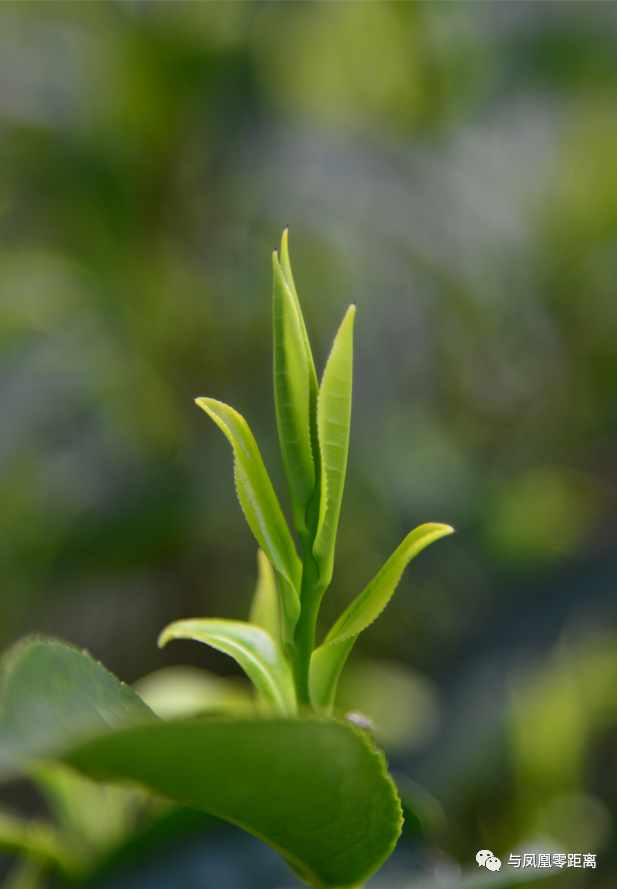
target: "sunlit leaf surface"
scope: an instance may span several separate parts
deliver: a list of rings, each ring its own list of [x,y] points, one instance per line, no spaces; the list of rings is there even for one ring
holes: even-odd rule
[[[306,510],[315,487],[316,478],[311,437],[311,376],[316,378],[312,357],[305,338],[299,306],[286,281],[275,252],[273,258],[274,382],[275,404],[280,443],[286,472],[292,496],[295,523],[300,534],[306,529]]]
[[[157,722],[157,718],[132,689],[118,680],[86,652],[55,640],[32,639],[19,643],[2,660],[2,673],[0,731],[0,773],[10,774],[29,758],[48,757],[88,737],[144,722]]]
[[[322,470],[319,521],[313,549],[313,553],[320,570],[320,583],[324,589],[331,579],[336,535],[344,485],[348,450],[351,408],[353,352],[353,326],[355,315],[355,305],[348,309],[334,341],[321,383],[317,412],[317,420]]]
[[[266,631],[259,627],[246,622],[218,619],[195,619],[173,622],[159,636],[159,646],[163,648],[171,639],[191,639],[205,643],[233,657],[243,669],[276,713],[294,715],[296,711],[296,700],[291,670],[280,648]]]
[[[261,547],[277,570],[289,583],[282,588],[283,618],[288,631],[293,628],[299,612],[299,601],[297,593],[299,588],[301,565],[289,530],[254,438],[244,418],[229,406],[210,398],[197,398],[196,403],[206,411],[219,427],[232,445],[235,459],[235,475],[237,494],[249,525]]]
[[[257,555],[258,573],[258,579],[249,614],[249,622],[262,628],[279,644],[281,640],[281,629],[280,608],[275,573],[270,562],[260,548]]]
[[[372,623],[386,606],[395,590],[408,562],[432,542],[454,532],[450,526],[436,523],[428,523],[415,529],[408,535],[365,589],[351,604],[331,629],[322,645],[314,651],[311,661],[310,682],[311,700],[316,707],[328,709],[332,707],[338,677],[357,636]]]

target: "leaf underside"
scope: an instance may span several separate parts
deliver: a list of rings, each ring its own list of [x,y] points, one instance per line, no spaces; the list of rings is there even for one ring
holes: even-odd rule
[[[295,715],[297,710],[293,679],[288,662],[279,647],[268,633],[262,628],[246,622],[220,619],[193,619],[174,622],[164,629],[159,638],[158,644],[161,648],[173,639],[190,639],[204,643],[233,657],[243,669],[275,713],[282,715]]]
[[[299,307],[286,281],[275,252],[273,259],[274,383],[275,405],[281,451],[292,498],[296,528],[302,536],[306,530],[306,510],[315,487],[315,469],[311,439],[311,373],[315,375],[312,357],[303,336],[303,326]]]
[[[64,760],[89,774],[106,780],[130,778],[186,804],[204,809],[245,829],[275,848],[307,882],[316,887],[356,887],[369,877],[389,855],[399,835],[402,821],[400,805],[393,785],[386,773],[384,757],[376,751],[367,737],[352,726],[331,720],[259,720],[253,721],[172,723],[141,727],[91,741],[67,754]]]
[[[332,707],[339,675],[350,651],[360,633],[374,621],[389,602],[409,561],[431,543],[442,537],[453,533],[453,528],[447,525],[435,523],[427,523],[411,531],[366,588],[351,604],[331,629],[322,645],[312,653],[309,685],[312,704],[320,711],[329,712]]]
[[[229,406],[210,398],[199,398],[195,401],[215,422],[232,445],[235,459],[234,464],[237,494],[247,521],[262,549],[281,576],[288,582],[281,586],[283,627],[286,637],[290,637],[297,621],[300,607],[298,594],[301,572],[301,564],[289,530],[255,440],[248,425],[242,416]]]

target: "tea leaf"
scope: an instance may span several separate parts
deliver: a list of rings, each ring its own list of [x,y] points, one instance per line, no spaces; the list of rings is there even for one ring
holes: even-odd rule
[[[319,466],[319,455],[316,414],[319,386],[309,341],[291,269],[288,248],[288,229],[286,228],[283,233],[281,242],[280,261],[281,269],[296,306],[299,321],[305,350],[308,362],[309,404],[312,450],[316,468]]]
[[[250,623],[262,628],[279,644],[281,640],[281,629],[279,600],[275,573],[270,562],[262,550],[258,549],[257,557],[258,571],[258,579],[249,614]]]
[[[197,398],[196,403],[211,416],[230,442],[234,451],[236,488],[241,505],[249,525],[264,552],[281,575],[288,581],[288,585],[281,588],[283,619],[287,637],[291,634],[297,620],[300,607],[298,593],[300,583],[301,565],[289,530],[254,438],[244,418],[229,406],[210,398]]]
[[[409,561],[435,540],[452,533],[454,529],[447,525],[430,523],[418,527],[408,535],[365,589],[351,604],[331,629],[322,645],[313,652],[310,670],[310,689],[311,701],[316,708],[329,711],[333,703],[338,677],[348,655],[359,633],[371,624],[386,606],[394,592]]]
[[[402,820],[400,804],[394,787],[385,770],[385,761],[367,736],[350,725],[333,720],[270,720],[170,723],[131,730],[95,740],[65,755],[66,762],[102,779],[132,779],[174,799],[207,811],[242,827],[276,849],[305,881],[316,887],[356,887],[365,881],[389,855],[399,835]]]
[[[275,253],[273,259],[274,381],[275,404],[279,436],[284,464],[292,497],[295,524],[300,536],[306,532],[306,510],[315,487],[316,478],[311,437],[311,395],[316,402],[317,381],[312,357],[297,298],[293,295]]]
[[[193,619],[176,621],[164,629],[158,640],[159,647],[163,647],[172,639],[191,639],[202,642],[233,657],[242,668],[275,712],[282,715],[295,715],[297,709],[293,679],[289,665],[280,649],[269,634],[260,627],[240,621],[217,619]]]
[[[353,325],[356,307],[352,305],[348,309],[334,341],[321,383],[317,409],[317,421],[321,461],[321,494],[318,526],[312,553],[320,569],[320,585],[323,590],[329,584],[332,574],[336,534],[343,492],[347,459],[351,410],[353,343]]]
[[[87,653],[60,641],[34,638],[19,642],[2,660],[2,671],[0,731],[0,774],[11,774],[19,770],[29,757],[52,757],[55,752],[92,736],[115,729],[158,719],[140,698],[130,688],[119,681]]]

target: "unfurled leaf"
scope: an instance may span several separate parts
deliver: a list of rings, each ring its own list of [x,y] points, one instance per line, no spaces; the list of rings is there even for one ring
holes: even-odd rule
[[[275,573],[270,562],[260,548],[257,555],[258,571],[258,579],[249,614],[249,622],[264,629],[279,645],[281,641],[281,625],[279,599]]]
[[[214,420],[232,445],[235,459],[235,478],[238,497],[248,523],[263,550],[279,573],[289,582],[281,591],[283,619],[287,637],[292,632],[298,617],[300,605],[298,596],[301,574],[301,565],[289,530],[254,438],[244,418],[229,406],[210,398],[199,398],[195,401]]]
[[[320,586],[323,591],[329,584],[332,574],[336,535],[344,485],[347,460],[351,411],[353,339],[353,325],[356,307],[352,305],[348,309],[334,341],[321,383],[317,409],[317,420],[321,465],[321,488],[318,526],[313,548],[313,554],[320,570]]]
[[[173,622],[161,633],[158,644],[161,648],[172,639],[191,639],[205,643],[233,657],[246,673],[276,714],[295,715],[297,709],[294,685],[290,667],[280,648],[266,631],[259,627],[240,621],[216,619],[194,619]]]
[[[286,228],[283,233],[281,243],[280,266],[286,282],[293,297],[296,306],[301,329],[304,347],[308,360],[308,371],[310,402],[310,418],[312,450],[316,468],[319,464],[319,452],[317,434],[317,421],[316,416],[319,387],[310,345],[299,302],[291,268],[288,249],[288,229]]]
[[[58,751],[92,736],[123,727],[158,720],[146,705],[129,687],[119,681],[86,652],[56,640],[31,639],[20,642],[2,660],[0,733],[0,774],[9,774],[19,770],[24,762],[33,757],[51,757]]]
[[[313,652],[310,671],[310,690],[311,700],[316,709],[329,711],[332,705],[340,672],[358,634],[372,623],[388,603],[409,561],[432,542],[454,532],[450,526],[436,523],[428,523],[417,528],[408,535],[365,589],[351,604],[331,629],[322,645]]]
[[[276,253],[273,253],[274,388],[276,412],[279,435],[284,464],[291,493],[296,527],[301,537],[306,533],[306,511],[316,485],[316,475],[311,434],[311,414],[314,422],[317,387],[317,380],[313,361],[298,301],[283,273]]]
[[[123,732],[96,740],[68,753],[65,761],[99,778],[135,780],[178,801],[201,808],[244,828],[275,848],[307,882],[316,887],[358,887],[387,859],[401,831],[401,808],[395,789],[385,770],[385,762],[366,735],[350,725],[335,721],[272,720],[169,723]]]

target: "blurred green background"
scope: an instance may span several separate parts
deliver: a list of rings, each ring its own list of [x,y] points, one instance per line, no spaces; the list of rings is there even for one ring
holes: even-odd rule
[[[479,847],[500,853],[547,836],[570,852],[597,852],[598,869],[565,872],[553,885],[611,887],[616,884],[617,734],[617,12],[616,4],[383,2],[145,2],[3,2],[0,13],[0,635],[4,647],[28,631],[54,634],[86,648],[129,683],[162,666],[183,662],[231,676],[235,664],[195,642],[156,650],[156,634],[170,620],[201,615],[244,618],[256,578],[256,546],[235,498],[229,445],[191,399],[204,394],[230,403],[247,417],[286,511],[290,512],[277,440],[271,380],[270,254],[288,223],[294,272],[319,370],[347,304],[358,303],[351,450],[333,585],[323,606],[323,629],[364,586],[412,526],[427,521],[451,522],[459,533],[431,548],[410,567],[386,613],[359,641],[340,703],[371,710],[391,759],[414,794],[444,814],[407,838],[416,863],[430,871],[472,862]]]

